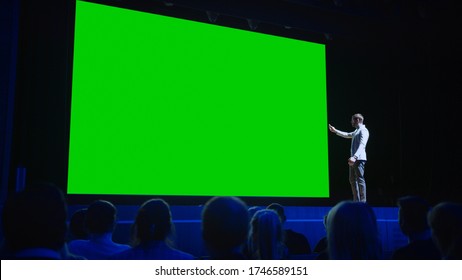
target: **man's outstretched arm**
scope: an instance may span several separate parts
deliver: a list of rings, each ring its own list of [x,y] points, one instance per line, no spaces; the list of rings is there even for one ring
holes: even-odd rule
[[[353,132],[350,133],[341,131],[337,129],[330,124],[329,125],[329,130],[337,135],[342,137],[345,138],[352,138],[353,134]]]

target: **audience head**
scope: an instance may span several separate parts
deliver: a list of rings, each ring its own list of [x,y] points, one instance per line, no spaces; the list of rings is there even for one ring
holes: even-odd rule
[[[422,232],[429,229],[427,221],[427,214],[430,209],[430,205],[423,199],[417,196],[406,196],[398,199],[397,203],[399,208],[399,224],[401,229],[404,234],[408,236],[413,234]]]
[[[34,248],[45,248],[57,251],[61,250],[65,243],[67,231],[66,217],[67,215],[67,205],[62,192],[59,188],[51,184],[36,184],[32,185],[28,185],[25,190],[14,195],[8,199],[5,205],[3,215],[3,221],[6,244],[11,252],[15,252],[20,250]]]
[[[85,222],[87,212],[88,208],[83,208],[74,212],[71,217],[69,225],[70,237],[72,239],[88,239],[88,233],[86,229]]]
[[[280,218],[276,211],[269,209],[265,209],[256,212],[251,221],[251,227],[249,239],[249,248],[254,258],[259,259],[282,259],[284,251],[283,232],[281,219]]]
[[[462,204],[447,202],[443,202],[436,205],[428,214],[428,221],[432,232],[432,236],[444,259],[460,259],[462,256]]]
[[[277,213],[280,218],[282,223],[284,223],[286,220],[285,211],[284,213],[284,208],[281,204],[275,203],[273,203],[269,205],[268,204],[267,209],[273,210]]]
[[[216,252],[221,251],[221,252],[230,251],[242,246],[246,242],[249,229],[249,216],[246,204],[240,199],[236,197],[214,197],[205,204],[202,214],[202,232],[203,238],[209,250]]]
[[[249,219],[253,219],[252,218],[257,211],[265,209],[263,207],[259,206],[251,206],[253,207],[249,207],[248,210],[249,215]]]
[[[161,199],[150,199],[141,205],[138,211],[132,230],[132,237],[134,246],[146,244],[152,241],[166,241],[173,231],[173,226],[170,208],[167,202]]]
[[[97,200],[92,203],[88,208],[86,216],[85,223],[88,233],[98,235],[113,232],[116,222],[116,215],[117,211],[115,206],[111,202],[103,200]]]
[[[381,259],[381,250],[376,219],[375,215],[371,207],[366,203],[347,201],[343,201],[334,206],[328,214],[327,223],[327,238],[328,250],[330,259],[352,259],[356,260]]]

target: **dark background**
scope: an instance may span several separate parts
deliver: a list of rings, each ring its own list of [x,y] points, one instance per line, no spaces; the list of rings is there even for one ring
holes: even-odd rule
[[[353,113],[363,113],[370,135],[367,149],[369,161],[366,166],[366,178],[368,186],[368,202],[378,206],[394,206],[397,197],[410,194],[421,195],[433,203],[445,200],[462,202],[459,125],[460,96],[462,92],[461,65],[461,10],[455,0],[411,0],[405,1],[383,0],[204,1],[115,0],[101,2],[174,16],[208,22],[206,10],[220,13],[216,24],[249,30],[247,19],[259,21],[256,32],[260,32],[326,43],[327,57],[328,120],[339,130],[351,131],[350,118]],[[50,181],[64,187],[67,179],[67,148],[68,144],[74,0],[51,1],[12,0],[1,2],[1,54],[0,99],[1,182],[2,200],[17,187],[17,167],[25,167],[27,172],[26,182]],[[285,205],[294,204],[332,205],[339,201],[351,198],[346,161],[349,155],[350,141],[329,134],[329,149],[331,200],[301,200],[283,201]],[[122,203],[138,203],[137,198],[119,198]],[[189,201],[171,199],[170,203],[185,204]],[[195,197],[188,203],[204,201]],[[248,199],[253,204],[265,201]]]

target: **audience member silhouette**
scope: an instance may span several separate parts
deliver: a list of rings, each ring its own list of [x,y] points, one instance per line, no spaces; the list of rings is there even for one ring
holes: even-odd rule
[[[249,218],[251,220],[256,212],[260,210],[266,209],[264,207],[260,206],[253,206],[248,208]],[[252,259],[252,253],[250,250],[249,246],[249,242],[246,242],[243,247],[243,254],[247,256],[247,258]]]
[[[73,213],[70,220],[69,225],[69,241],[74,240],[80,239],[83,240],[88,240],[89,238],[88,232],[87,232],[85,224],[85,219],[87,211],[87,208],[82,208]]]
[[[264,209],[256,212],[252,218],[250,224],[251,226],[249,238],[249,250],[253,259],[268,260],[276,260],[285,259],[287,256],[287,249],[284,244],[282,224],[279,216],[274,210]]]
[[[427,220],[427,215],[430,209],[430,205],[423,199],[417,196],[406,196],[398,199],[399,214],[398,219],[401,230],[408,238],[409,244],[398,249],[392,254],[392,259],[403,260],[422,260],[426,259],[430,260],[437,259],[441,259],[441,256],[431,237],[431,232]]]
[[[260,206],[251,206],[253,207],[249,207],[248,210],[249,215],[249,219],[253,219],[252,218],[257,211],[265,209],[264,207]]]
[[[189,260],[194,259],[193,255],[173,248],[171,244],[173,243],[170,239],[174,230],[174,226],[172,221],[170,207],[168,203],[161,199],[150,199],[141,205],[139,209],[132,228],[132,248],[113,256],[114,259],[131,260]]]
[[[214,197],[207,202],[204,207],[202,213],[202,236],[209,254],[208,258],[221,260],[230,259],[247,259],[243,252],[243,245],[246,243],[249,230],[249,216],[246,204],[240,199],[236,197]]]
[[[54,185],[50,184],[35,184],[27,186],[25,190],[9,197],[5,205],[3,215],[3,225],[5,236],[5,243],[7,254],[6,258],[13,259],[60,259],[73,258],[72,256],[65,254],[65,243],[67,232],[67,225],[66,221],[67,213],[67,206],[62,191]]]
[[[462,260],[462,204],[447,202],[443,202],[436,205],[428,214],[428,221],[431,228],[433,238],[441,254],[443,259]]]
[[[115,254],[130,249],[130,246],[113,242],[112,238],[114,230],[116,226],[117,212],[116,207],[111,202],[103,200],[98,200],[90,204],[87,211],[84,224],[89,236],[89,240],[74,240],[69,243],[68,246],[69,251],[73,254],[82,256],[90,260],[99,260],[106,259]]]
[[[325,260],[329,259],[328,255],[327,236],[324,236],[319,240],[314,249],[313,252],[317,254],[316,259],[319,260]],[[324,227],[326,230],[327,232],[327,216],[326,214],[323,218],[323,223]]]
[[[364,260],[381,259],[382,251],[378,231],[376,217],[372,209],[368,204],[360,202],[342,201],[333,207],[329,212],[327,220],[327,232],[328,254],[330,259],[337,260]]]
[[[308,240],[306,236],[300,233],[296,232],[291,229],[284,229],[284,242],[288,250],[288,255],[307,255],[311,254],[311,248]],[[272,203],[266,208],[276,211],[280,218],[283,225],[284,225],[286,221],[286,217],[285,213],[284,208],[281,204],[276,203]]]

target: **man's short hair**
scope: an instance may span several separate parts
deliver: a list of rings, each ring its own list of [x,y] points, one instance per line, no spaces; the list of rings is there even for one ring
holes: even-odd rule
[[[210,246],[217,250],[228,250],[238,246],[242,245],[246,242],[249,229],[249,215],[247,209],[247,205],[240,199],[236,197],[214,197],[205,204],[202,214],[202,232],[204,241]]]
[[[101,234],[110,232],[114,231],[116,214],[117,212],[115,206],[111,202],[103,200],[97,200],[88,206],[85,222],[86,227],[89,233],[94,234]]]
[[[364,120],[364,118],[362,114],[358,113],[356,115],[355,113],[352,117],[352,119],[359,119],[362,123]]]

